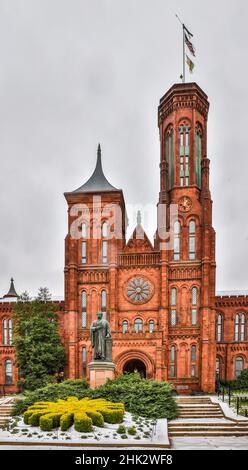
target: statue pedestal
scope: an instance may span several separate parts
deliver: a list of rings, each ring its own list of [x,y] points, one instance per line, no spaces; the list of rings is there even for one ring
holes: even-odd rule
[[[106,383],[107,379],[114,379],[114,371],[116,366],[113,362],[101,361],[93,361],[88,364],[88,365],[90,372],[90,388],[95,388]]]

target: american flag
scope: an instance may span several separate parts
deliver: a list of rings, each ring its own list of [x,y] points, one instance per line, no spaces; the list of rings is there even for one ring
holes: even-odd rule
[[[189,39],[186,33],[184,34],[185,38],[185,42],[189,50],[194,57],[195,55],[195,48],[191,41]]]

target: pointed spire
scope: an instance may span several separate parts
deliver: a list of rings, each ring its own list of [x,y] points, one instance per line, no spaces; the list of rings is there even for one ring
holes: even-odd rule
[[[142,221],[141,212],[139,209],[137,212],[137,225],[141,225]]]
[[[12,276],[10,283],[10,286],[9,290],[7,294],[5,294],[3,298],[14,297],[18,297],[18,295],[15,289],[14,282],[14,280]]]
[[[81,187],[74,191],[74,193],[86,192],[90,192],[119,191],[119,190],[111,185],[108,181],[104,174],[102,167],[101,150],[101,146],[99,142],[97,150],[97,160],[95,169],[92,175],[86,183],[81,186]]]

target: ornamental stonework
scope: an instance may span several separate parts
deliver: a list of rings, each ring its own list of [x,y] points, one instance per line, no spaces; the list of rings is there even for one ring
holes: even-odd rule
[[[134,304],[137,305],[143,304],[149,301],[153,295],[154,291],[154,287],[150,281],[145,277],[140,275],[136,275],[130,279],[129,280],[124,287],[124,292],[125,296],[129,302]]]

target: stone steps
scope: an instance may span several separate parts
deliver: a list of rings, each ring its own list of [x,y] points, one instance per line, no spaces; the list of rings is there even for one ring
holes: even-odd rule
[[[213,403],[210,398],[197,398],[191,397],[180,399],[180,397],[176,399],[180,413],[179,418],[168,423],[168,428],[169,436],[173,437],[210,436],[217,436],[221,437],[230,436],[248,436],[248,421],[232,421],[225,418],[222,409],[218,403]]]

